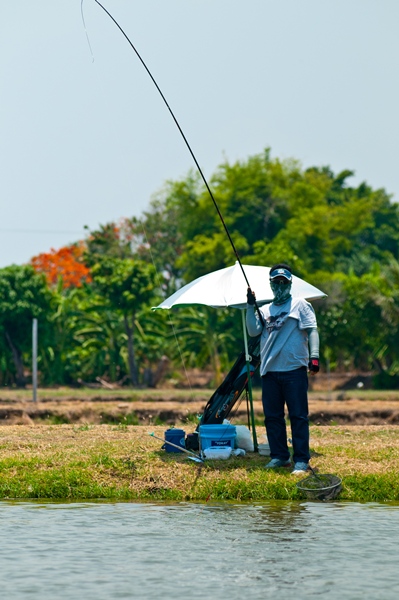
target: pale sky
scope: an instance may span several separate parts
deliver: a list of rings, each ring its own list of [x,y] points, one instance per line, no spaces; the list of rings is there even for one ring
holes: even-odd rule
[[[399,35],[399,4],[398,0],[159,0],[101,0],[136,46],[168,101],[208,179],[223,161],[245,160],[271,146],[272,157],[299,159],[303,167],[330,165],[334,172],[349,168],[357,173],[351,181],[352,186],[366,180],[373,188],[383,187],[399,201]],[[121,33],[94,0],[84,0],[83,9],[94,63],[82,21],[80,0],[11,0],[0,7],[0,267],[27,262],[33,256],[84,238],[84,225],[94,228],[113,220],[140,214],[167,179],[182,179],[194,165],[188,150],[154,85]]]

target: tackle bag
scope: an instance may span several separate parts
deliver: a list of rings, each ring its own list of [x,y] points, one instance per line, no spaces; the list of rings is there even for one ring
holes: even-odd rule
[[[245,351],[241,352],[233,366],[222,383],[213,394],[207,403],[200,421],[196,429],[198,431],[200,425],[209,424],[221,424],[228,417],[234,406],[240,398],[248,383],[248,375]],[[260,363],[260,335],[250,339],[248,346],[250,373],[251,379],[259,367]]]

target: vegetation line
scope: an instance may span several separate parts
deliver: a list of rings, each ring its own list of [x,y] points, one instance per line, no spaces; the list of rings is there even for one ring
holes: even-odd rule
[[[208,193],[199,176],[191,172],[179,181],[169,181],[155,196],[141,217],[124,217],[118,222],[105,223],[72,245],[40,254],[27,265],[11,265],[0,270],[0,386],[22,387],[30,383],[32,318],[38,318],[39,336],[39,385],[90,385],[133,386],[138,389],[154,387],[162,383],[178,386],[184,379],[180,356],[166,314],[151,309],[182,286],[202,275],[232,265],[232,255],[228,240],[222,231],[216,211],[210,210]],[[329,297],[314,302],[322,344],[321,364],[323,373],[351,370],[373,371],[375,388],[394,389],[399,387],[399,207],[383,189],[373,189],[364,182],[357,186],[350,186],[351,170],[335,173],[327,166],[302,167],[297,161],[273,158],[267,148],[263,153],[233,164],[224,161],[209,180],[244,264],[269,266],[282,260],[291,264],[295,274],[327,293]],[[174,326],[186,368],[212,369],[216,387],[233,363],[242,347],[241,323],[236,311],[195,306],[174,311]]]

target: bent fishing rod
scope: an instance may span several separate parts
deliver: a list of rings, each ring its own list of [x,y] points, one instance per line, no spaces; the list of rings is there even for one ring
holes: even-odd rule
[[[231,246],[241,270],[248,288],[252,291],[239,255],[223,217],[210,187],[206,179],[199,163],[180,125],[175,115],[165,97],[157,82],[146,64],[138,51],[126,33],[121,26],[113,16],[104,6],[99,0],[94,0],[112,21],[125,38],[143,66],[155,86],[167,108],[181,135],[198,170],[216,210],[220,219]],[[259,316],[261,324],[264,325],[264,320],[254,295],[255,307]],[[81,0],[81,7],[83,22],[84,24],[83,11],[83,0]]]
[[[234,253],[242,272],[249,289],[250,285],[236,248],[227,227],[211,189],[206,179],[198,161],[180,125],[177,119],[158,84],[140,54],[124,30],[108,10],[98,0],[94,0],[113,22],[123,35],[140,61],[155,86],[167,108],[175,123],[191,155],[214,205],[225,231]]]

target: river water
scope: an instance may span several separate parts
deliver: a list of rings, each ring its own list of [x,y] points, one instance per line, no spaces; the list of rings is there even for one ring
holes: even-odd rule
[[[249,505],[237,504],[75,503],[13,502],[0,502],[0,595],[6,600],[107,600],[133,598],[158,600],[185,599],[209,599],[236,600],[269,599],[300,600],[309,598],[395,600],[399,597],[399,506],[347,503],[275,502]]]

